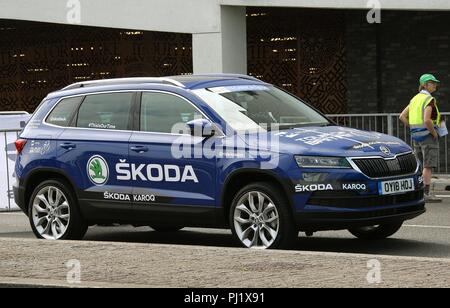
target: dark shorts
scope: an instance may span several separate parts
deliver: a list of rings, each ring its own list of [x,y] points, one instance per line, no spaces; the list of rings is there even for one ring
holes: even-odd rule
[[[437,168],[438,164],[438,140],[435,140],[430,136],[422,142],[418,142],[414,141],[414,148],[415,152],[422,164],[423,168]]]

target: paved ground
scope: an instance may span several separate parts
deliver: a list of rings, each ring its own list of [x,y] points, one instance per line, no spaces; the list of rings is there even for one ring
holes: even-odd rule
[[[90,227],[85,242],[48,242],[35,240],[29,228],[27,218],[21,213],[0,214],[0,284],[20,284],[33,283],[51,285],[60,285],[64,283],[67,275],[66,262],[70,259],[76,259],[81,261],[83,286],[157,286],[180,287],[234,287],[377,286],[368,283],[366,277],[368,272],[367,261],[376,258],[381,264],[382,283],[378,286],[440,286],[450,287],[450,198],[445,198],[445,203],[428,205],[428,213],[409,222],[391,239],[378,242],[367,242],[354,239],[347,231],[331,232],[320,232],[308,239],[301,233],[298,241],[291,251],[257,251],[237,248],[229,231],[212,229],[188,229],[173,233],[162,234],[153,231],[149,228],[115,227]]]
[[[413,256],[443,258],[450,258],[450,198],[444,198],[445,202],[440,204],[431,204],[427,206],[427,213],[413,220],[406,222],[405,226],[395,235],[388,240],[377,242],[367,242],[358,240],[346,231],[319,232],[309,239],[301,233],[298,241],[292,250],[307,251],[318,251],[375,254],[380,255]],[[146,227],[135,228],[127,226],[119,227],[91,227],[84,239],[94,241],[106,241],[187,245],[204,246],[237,247],[231,235],[231,231],[214,229],[198,229],[190,228],[174,233],[157,233]],[[34,238],[25,215],[18,213],[11,214],[0,214],[0,237],[27,238]]]
[[[64,285],[68,278],[79,277],[66,267],[67,261],[76,259],[80,266],[80,280],[82,286],[119,286],[184,287],[346,287],[369,287],[373,286],[394,287],[450,287],[450,260],[405,257],[377,256],[373,264],[379,268],[379,272],[370,276],[373,283],[379,277],[379,284],[369,284],[367,278],[369,273],[368,262],[375,257],[370,255],[291,251],[266,251],[216,247],[128,243],[97,242],[93,241],[75,242],[54,242],[25,239],[13,239],[1,238],[0,243],[0,285],[21,284]]]

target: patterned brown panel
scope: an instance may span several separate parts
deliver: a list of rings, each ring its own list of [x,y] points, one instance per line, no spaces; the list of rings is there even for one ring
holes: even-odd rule
[[[248,60],[248,70],[250,74],[282,87],[306,100],[325,113],[342,113],[346,112],[345,51],[344,37],[345,21],[343,14],[337,11],[273,8],[248,8],[247,13]]]
[[[38,103],[50,92],[61,88],[71,83],[85,80],[121,77],[144,76],[160,76],[192,73],[192,35],[170,33],[150,32],[50,24],[20,21],[0,20],[0,111],[7,110],[26,110],[32,112]]]

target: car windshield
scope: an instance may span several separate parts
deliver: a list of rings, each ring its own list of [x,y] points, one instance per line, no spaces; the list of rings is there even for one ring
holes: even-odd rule
[[[293,96],[273,86],[267,85],[240,85],[193,90],[193,92],[201,98],[223,118],[233,129],[238,131],[261,130],[278,130],[308,126],[321,126],[330,125],[330,123],[326,118],[304,103]]]

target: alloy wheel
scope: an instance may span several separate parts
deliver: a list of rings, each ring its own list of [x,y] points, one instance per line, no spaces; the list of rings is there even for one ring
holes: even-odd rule
[[[54,186],[46,186],[37,193],[33,201],[32,207],[32,219],[36,230],[44,239],[56,240],[61,238],[66,232],[70,222],[70,207],[67,198],[61,190]]]
[[[264,193],[257,191],[251,191],[243,195],[238,202],[234,212],[234,226],[237,236],[244,245],[249,248],[258,248],[262,249],[269,248],[275,241],[279,233],[280,221],[278,210],[273,201]]]

